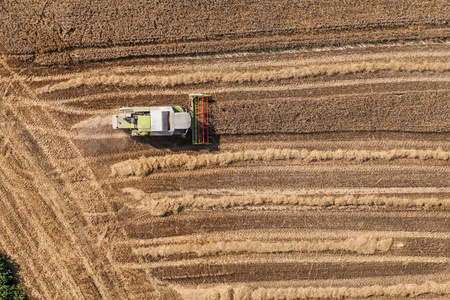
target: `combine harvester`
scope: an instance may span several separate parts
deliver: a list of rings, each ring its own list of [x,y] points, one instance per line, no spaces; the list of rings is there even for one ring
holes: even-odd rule
[[[190,110],[182,105],[171,105],[159,107],[120,107],[121,114],[113,115],[112,122],[113,129],[131,129],[131,136],[178,136],[185,137],[191,128],[192,134],[192,144],[196,145],[209,144],[209,132],[208,103],[211,96],[202,94],[190,94]]]

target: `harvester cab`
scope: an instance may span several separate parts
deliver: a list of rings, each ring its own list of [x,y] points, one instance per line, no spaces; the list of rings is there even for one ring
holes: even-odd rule
[[[209,127],[208,104],[210,99],[210,95],[198,94],[189,94],[190,104],[190,110],[182,105],[171,105],[159,107],[121,107],[119,114],[112,116],[112,125],[114,129],[129,129],[132,136],[178,136],[185,137],[190,129],[192,133],[192,144],[196,145],[209,144]]]

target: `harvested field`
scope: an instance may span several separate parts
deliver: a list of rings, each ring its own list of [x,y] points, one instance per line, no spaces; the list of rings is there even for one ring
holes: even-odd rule
[[[111,4],[105,1],[66,4],[38,1],[31,4],[8,1],[0,3],[0,253],[10,256],[31,299],[396,299],[400,298],[445,299],[450,296],[450,78],[449,5],[444,1],[320,1],[262,1],[164,2],[158,1]],[[136,138],[111,128],[111,116],[122,106],[188,105],[189,92],[211,93],[210,118],[213,144],[193,147],[190,140],[173,137]]]

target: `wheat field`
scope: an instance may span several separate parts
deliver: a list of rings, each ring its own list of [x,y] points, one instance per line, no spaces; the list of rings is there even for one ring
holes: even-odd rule
[[[31,299],[447,299],[450,294],[449,254],[450,250],[450,97],[449,5],[444,1],[278,1],[241,2],[237,1],[194,1],[188,6],[180,2],[140,1],[112,4],[106,1],[72,3],[3,1],[0,5],[0,249],[16,267],[15,272]],[[190,140],[172,137],[134,138],[128,132],[113,130],[109,122],[120,106],[159,106],[175,104],[188,105],[188,94],[195,92],[211,93],[210,114],[212,145],[192,146]]]

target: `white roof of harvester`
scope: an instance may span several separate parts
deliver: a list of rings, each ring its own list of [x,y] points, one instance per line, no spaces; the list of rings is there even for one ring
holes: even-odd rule
[[[151,114],[151,131],[168,131],[169,129],[169,115],[170,111],[168,110],[161,111],[157,110],[152,110],[150,114]]]

